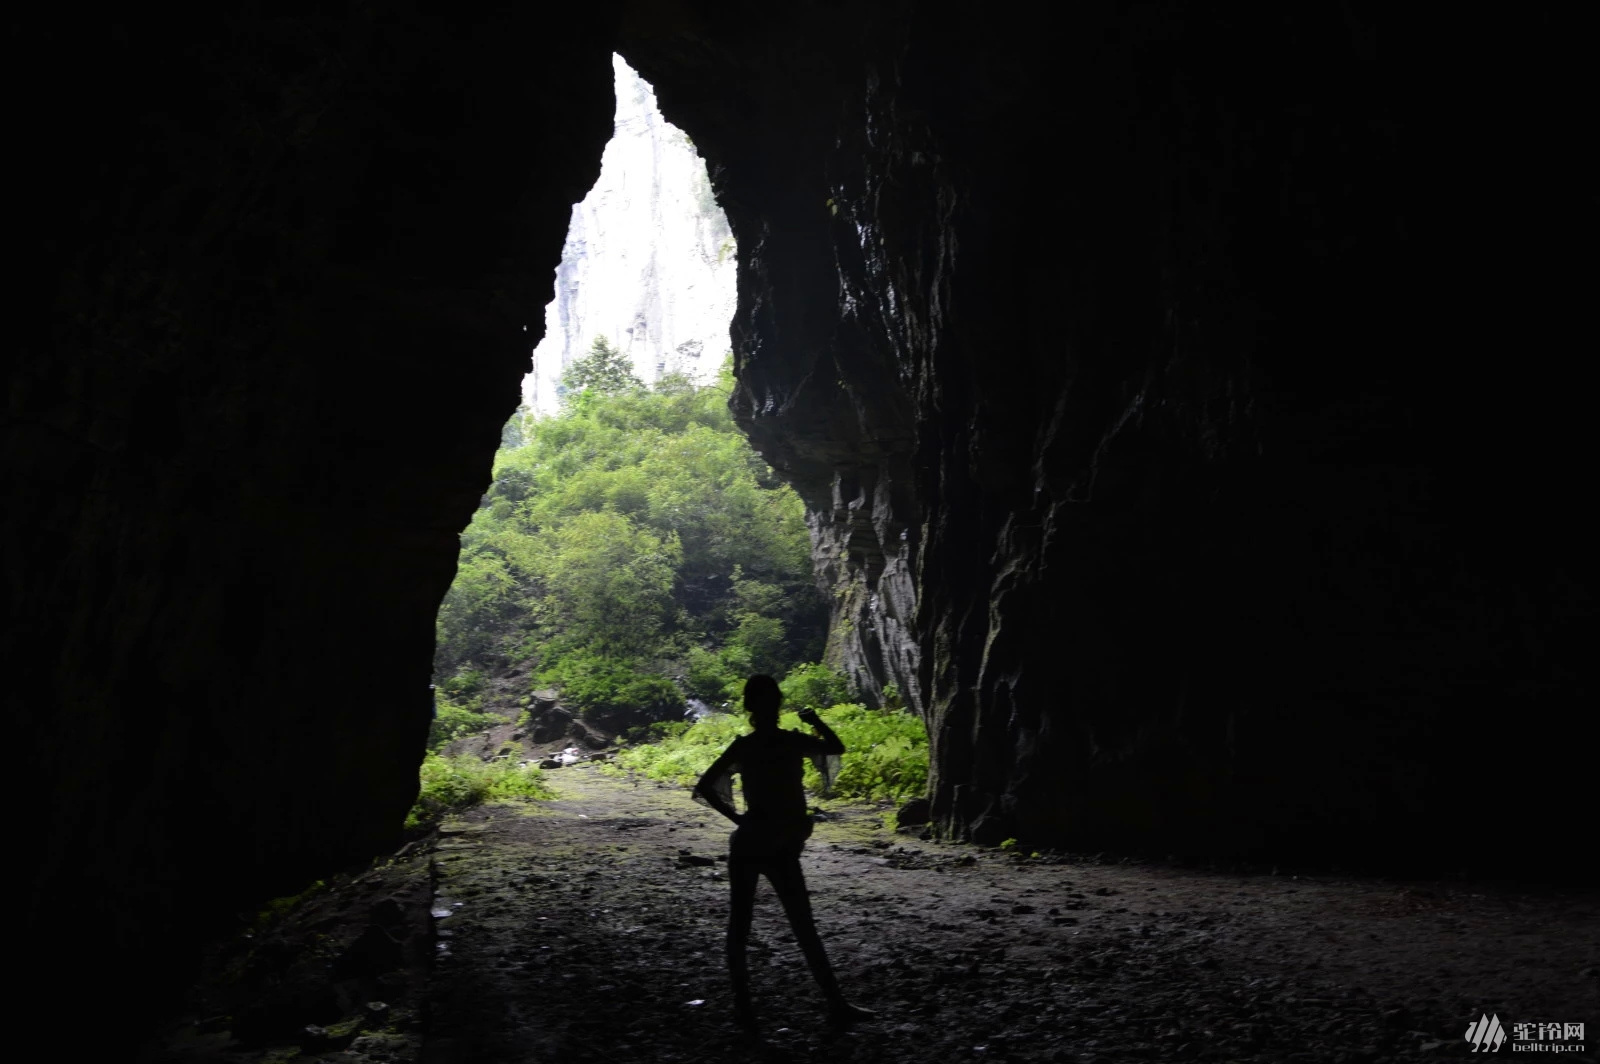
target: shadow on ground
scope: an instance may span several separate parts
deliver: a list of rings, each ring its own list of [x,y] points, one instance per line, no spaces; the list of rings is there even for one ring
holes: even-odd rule
[[[147,1059],[153,1062],[343,1061],[347,1064],[512,1064],[537,1061],[866,1061],[991,1060],[1101,1062],[1163,1060],[1370,1062],[1437,1058],[1471,1051],[1463,1031],[1484,1012],[1505,1023],[1593,1023],[1600,1015],[1600,900],[1593,891],[1532,891],[1480,884],[1243,874],[1016,854],[926,842],[886,831],[880,810],[846,806],[818,825],[804,861],[824,939],[850,995],[882,1018],[844,1032],[827,1029],[818,996],[769,887],[759,893],[751,965],[763,1021],[759,1036],[743,1035],[732,1025],[722,955],[725,826],[679,789],[607,775],[599,765],[579,765],[552,775],[562,795],[554,802],[485,806],[451,822],[423,846],[310,900],[275,929],[222,947],[191,1015]]]

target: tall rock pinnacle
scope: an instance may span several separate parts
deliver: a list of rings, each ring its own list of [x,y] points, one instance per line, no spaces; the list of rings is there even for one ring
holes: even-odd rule
[[[675,370],[703,380],[715,372],[729,348],[728,325],[735,307],[735,245],[727,220],[713,196],[704,163],[687,136],[662,118],[653,89],[619,57],[613,56],[617,104],[614,133],[604,152],[600,177],[582,202],[575,204],[551,303],[547,304],[545,335],[533,352],[532,370],[523,382],[524,401],[530,410],[545,415],[558,408],[560,374],[601,335],[630,358],[638,377],[650,383]]]

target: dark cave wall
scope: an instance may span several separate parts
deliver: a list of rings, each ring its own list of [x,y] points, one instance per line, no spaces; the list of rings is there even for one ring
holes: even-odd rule
[[[1391,23],[1353,4],[1231,10],[1079,3],[1050,23],[1023,7],[635,5],[622,46],[709,158],[741,247],[738,417],[808,501],[822,574],[839,591],[834,650],[870,692],[892,681],[931,722],[936,818],[948,834],[1081,846],[1450,861],[1533,875],[1581,864],[1558,808],[1590,800],[1592,573],[1585,499],[1589,379],[1582,314],[1593,285],[1594,191],[1581,158],[1586,35],[1548,14],[1494,25]],[[594,179],[612,108],[605,6],[544,11],[393,4],[325,16],[220,7],[186,21],[21,19],[15,81],[17,315],[3,417],[5,653],[15,749],[26,766],[25,972],[48,993],[94,958],[98,1013],[136,1007],[180,970],[195,937],[235,911],[389,847],[411,797],[424,729],[432,618],[536,333],[570,209]]]
[[[1045,17],[1028,8],[883,5],[867,15],[821,5],[630,24],[624,50],[706,155],[741,246],[741,306],[734,326],[740,422],[807,500],[819,569],[836,597],[833,651],[871,695],[894,682],[931,725],[935,822],[953,836],[1142,851],[1237,854],[1513,872],[1490,837],[1548,849],[1571,874],[1590,874],[1593,859],[1562,846],[1561,807],[1593,801],[1579,750],[1592,747],[1590,653],[1595,575],[1572,478],[1588,451],[1586,399],[1563,387],[1591,269],[1561,250],[1593,236],[1595,195],[1577,176],[1582,68],[1573,26],[1547,15],[1517,25],[1423,22],[1348,4],[1241,7],[1085,4]]]
[[[23,25],[32,56],[13,71],[33,100],[17,142],[30,146],[22,195],[23,327],[8,377],[4,426],[6,649],[13,743],[32,768],[24,910],[38,914],[42,970],[93,962],[121,1008],[162,990],[195,934],[398,843],[429,721],[433,615],[454,571],[458,532],[476,506],[538,330],[571,208],[593,182],[611,125],[610,27],[599,10],[553,16],[524,10],[394,4],[323,17],[226,7],[162,25],[147,18]]]

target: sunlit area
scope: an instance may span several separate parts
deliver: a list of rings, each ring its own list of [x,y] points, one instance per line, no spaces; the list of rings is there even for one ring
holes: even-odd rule
[[[610,772],[690,784],[745,725],[738,713],[741,687],[755,673],[781,678],[788,710],[826,709],[855,755],[828,789],[809,767],[808,786],[836,797],[893,800],[921,794],[927,775],[924,725],[892,696],[883,708],[863,705],[843,674],[823,661],[829,608],[815,584],[802,502],[765,463],[732,421],[728,323],[734,309],[735,241],[691,139],[663,118],[649,84],[615,56],[617,111],[598,182],[574,209],[541,339],[533,350],[522,406],[506,424],[491,486],[463,536],[457,576],[438,613],[433,727],[413,824],[480,800],[549,797],[548,771],[597,760]]]
[[[699,385],[713,380],[728,350],[728,325],[735,308],[736,245],[726,217],[715,201],[705,164],[687,134],[664,119],[651,86],[618,56],[613,56],[616,102],[613,136],[604,150],[599,178],[587,196],[574,206],[551,301],[546,307],[544,336],[533,351],[532,367],[524,382],[524,404],[531,414],[548,416],[558,413],[564,374],[600,341],[619,354],[643,383],[656,384],[669,375],[680,375]]]

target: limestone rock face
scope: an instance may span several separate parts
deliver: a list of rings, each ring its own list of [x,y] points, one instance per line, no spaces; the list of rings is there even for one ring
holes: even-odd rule
[[[571,362],[587,353],[596,337],[602,337],[630,358],[640,379],[654,383],[664,372],[680,372],[703,381],[718,371],[729,348],[728,329],[735,305],[736,248],[725,216],[714,200],[704,163],[685,134],[662,118],[652,88],[619,57],[614,57],[616,108],[613,139],[605,146],[598,182],[572,210],[571,223],[556,276],[555,297],[546,307],[544,335],[533,351],[533,368],[523,382],[524,403],[536,413],[551,414],[558,408],[560,375]]]
[[[1314,860],[1469,862],[1487,836],[1563,848],[1551,807],[1584,801],[1570,746],[1539,744],[1537,786],[1485,778],[1485,752],[1507,734],[1567,736],[1592,747],[1596,729],[1564,709],[1588,700],[1595,566],[1569,513],[1569,461],[1582,450],[1582,401],[1535,382],[1556,379],[1574,320],[1556,293],[1573,291],[1545,237],[1573,224],[1582,193],[1569,177],[1529,178],[1574,172],[1557,116],[1582,96],[1560,62],[1506,82],[1536,116],[1471,173],[1448,166],[1446,144],[1472,142],[1470,109],[1439,111],[1434,87],[1467,81],[1423,46],[1431,30],[1408,16],[1258,12],[1237,22],[1173,10],[1072,6],[1044,24],[905,3],[854,16],[847,31],[809,7],[726,24],[639,25],[623,48],[707,157],[741,249],[735,411],[760,449],[806,499],[819,572],[834,594],[834,652],[870,696],[892,682],[930,724],[932,821],[945,833],[992,843],[1008,836],[1081,848],[1296,855]],[[1468,370],[1468,361],[1514,347],[1521,370]],[[1485,279],[1485,262],[1520,264]]]

